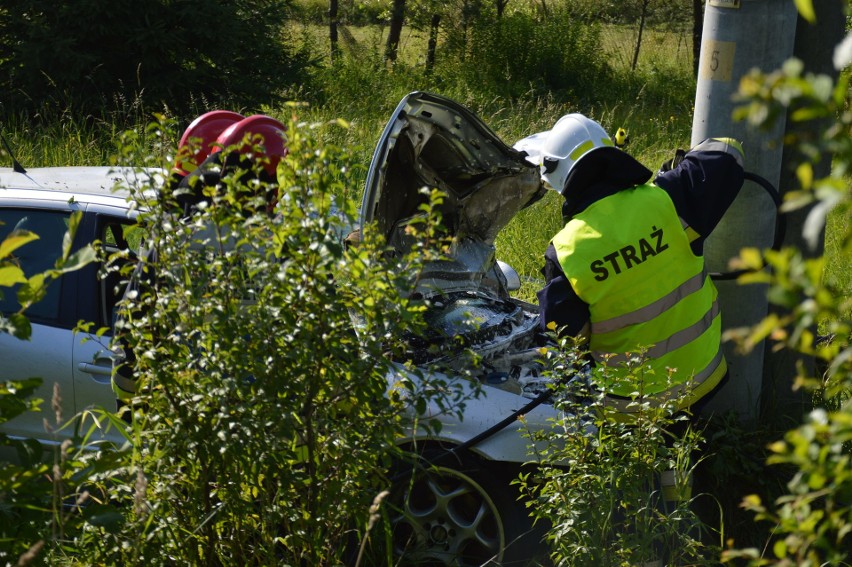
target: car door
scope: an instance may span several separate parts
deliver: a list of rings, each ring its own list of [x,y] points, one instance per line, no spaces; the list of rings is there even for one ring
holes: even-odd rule
[[[5,433],[15,436],[30,437],[48,443],[57,442],[68,436],[68,431],[57,431],[60,425],[75,414],[75,393],[70,367],[72,346],[73,306],[69,298],[73,298],[73,284],[66,275],[48,284],[46,296],[25,312],[32,325],[30,340],[22,340],[0,332],[0,380],[20,380],[36,377],[43,381],[33,396],[44,400],[39,411],[26,412],[0,426]],[[30,205],[0,200],[0,242],[15,229],[29,230],[39,235],[38,239],[28,243],[14,251],[11,260],[19,266],[27,277],[49,270],[61,254],[63,238],[67,229],[72,208],[79,208],[75,203],[45,202]],[[20,306],[17,300],[18,285],[12,288],[3,288],[0,300],[0,311],[7,315],[18,311]]]
[[[116,410],[116,399],[111,387],[111,374],[116,355],[111,344],[117,303],[123,295],[127,273],[121,268],[133,263],[138,253],[140,241],[139,231],[126,208],[92,204],[87,210],[87,224],[80,228],[101,244],[108,261],[88,266],[79,272],[77,287],[78,319],[90,323],[87,332],[79,332],[72,341],[72,361],[71,368],[76,400],[76,410],[79,416],[77,427],[85,434],[95,421],[83,412],[89,410],[104,409],[110,411]],[[114,432],[101,431],[94,438],[120,439]]]

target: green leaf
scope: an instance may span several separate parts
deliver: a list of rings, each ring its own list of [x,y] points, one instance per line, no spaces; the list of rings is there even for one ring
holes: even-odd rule
[[[67,273],[79,269],[92,262],[96,259],[96,252],[94,248],[90,246],[86,246],[69,256],[65,261],[61,262],[59,267],[60,273]]]
[[[63,238],[62,253],[62,258],[68,258],[73,240],[82,217],[82,211],[76,211],[70,215],[68,229]]]
[[[743,501],[743,507],[750,510],[758,509],[762,507],[762,502],[760,496],[755,494],[744,496]]]
[[[23,315],[19,313],[14,313],[6,317],[0,316],[0,333],[7,333],[21,340],[27,340],[30,338],[32,329],[29,320]]]
[[[807,162],[804,162],[796,168],[796,175],[798,178],[800,184],[803,189],[810,189],[812,185],[814,176],[813,171],[811,164]]]
[[[43,458],[44,450],[45,446],[36,439],[23,439],[15,443],[16,454],[21,464],[27,467],[35,467]]]
[[[829,111],[825,108],[819,107],[807,107],[799,109],[793,111],[790,116],[791,120],[795,122],[802,122],[822,118],[829,115]]]
[[[816,23],[816,17],[815,12],[813,6],[812,0],[795,0],[796,7],[800,15],[810,23]]]
[[[40,238],[34,233],[23,230],[18,230],[6,237],[0,244],[0,259],[10,256],[13,251],[27,243]]]
[[[111,533],[118,533],[125,524],[123,515],[114,507],[107,505],[95,504],[84,508],[83,516],[86,522],[94,526],[100,527]]]
[[[818,471],[814,471],[810,476],[808,480],[808,486],[813,490],[818,490],[822,489],[825,484],[827,480],[825,476]]]
[[[777,314],[771,314],[753,328],[749,339],[749,343],[756,344],[771,334],[773,330],[779,326],[779,320]]]
[[[20,380],[0,382],[0,423],[7,421],[30,409],[36,400],[27,400],[41,384],[42,380],[38,378],[29,378],[24,380]]]
[[[18,302],[23,306],[26,307],[38,301],[43,298],[46,292],[46,287],[49,280],[45,274],[36,274],[29,278],[24,285],[20,287],[17,293]]]
[[[741,264],[736,267],[740,268],[754,270],[762,269],[764,265],[763,257],[761,251],[757,248],[750,247],[741,249],[739,259]]]
[[[12,265],[5,266],[0,266],[0,286],[10,287],[16,284],[27,282],[26,278],[23,272],[19,267]]]

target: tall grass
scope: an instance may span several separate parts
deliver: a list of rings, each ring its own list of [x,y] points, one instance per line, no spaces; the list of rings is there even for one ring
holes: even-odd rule
[[[825,278],[834,283],[838,289],[845,290],[847,296],[852,295],[852,272],[849,268],[852,264],[852,256],[849,245],[843,241],[843,235],[850,234],[850,218],[838,209],[828,215],[826,230],[825,250],[826,264]]]
[[[3,132],[15,158],[26,168],[44,166],[65,166],[105,164],[113,150],[110,144],[118,133],[112,127],[104,134],[102,128],[67,115],[54,122],[41,123],[24,116],[16,116],[3,125]],[[11,159],[5,147],[0,150],[0,167],[12,167]]]

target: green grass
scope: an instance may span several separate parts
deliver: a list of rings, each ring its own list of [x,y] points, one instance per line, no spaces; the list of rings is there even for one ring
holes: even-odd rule
[[[107,163],[112,150],[111,141],[115,139],[116,132],[114,128],[104,135],[98,127],[82,123],[64,115],[59,121],[46,124],[37,124],[22,117],[6,123],[3,131],[15,157],[25,168],[55,166],[102,165]],[[0,151],[0,167],[11,167],[13,161],[4,147]]]
[[[852,271],[850,267],[852,263],[852,249],[848,242],[844,244],[844,237],[850,234],[850,219],[848,215],[844,216],[838,209],[828,215],[826,226],[825,241],[825,266],[824,277],[827,282],[831,282],[843,297],[852,297]],[[852,317],[852,312],[846,314]]]

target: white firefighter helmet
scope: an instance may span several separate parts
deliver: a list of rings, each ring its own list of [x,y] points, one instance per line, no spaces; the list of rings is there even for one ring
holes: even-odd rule
[[[572,113],[561,117],[551,130],[534,134],[517,142],[514,148],[528,153],[528,161],[541,166],[542,179],[558,192],[562,193],[568,175],[578,160],[592,150],[600,147],[615,146],[607,133],[600,124],[579,113]]]

